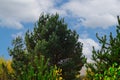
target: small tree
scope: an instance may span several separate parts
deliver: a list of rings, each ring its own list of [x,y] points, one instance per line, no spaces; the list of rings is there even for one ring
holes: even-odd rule
[[[108,41],[105,34],[104,36],[100,38],[100,36],[99,38],[97,33],[97,37],[101,45],[101,49],[99,50],[95,50],[94,46],[93,48],[92,55],[92,61],[93,59],[94,63],[87,63],[86,68],[87,66],[87,71],[89,79],[92,80],[93,80],[93,76],[97,73],[100,74],[104,74],[105,69],[106,70],[111,66],[112,66],[113,63],[118,63],[116,64],[120,65],[120,20],[118,16],[118,25],[116,29],[116,33],[117,33],[116,37],[113,37],[112,33],[110,33],[109,39]],[[92,74],[90,73],[91,71],[92,73]]]

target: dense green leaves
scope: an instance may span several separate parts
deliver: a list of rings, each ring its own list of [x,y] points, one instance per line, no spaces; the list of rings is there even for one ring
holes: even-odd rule
[[[104,71],[104,73],[100,74],[102,73],[96,73],[93,77],[94,80],[120,80],[120,66],[118,67],[117,63],[114,63],[114,64]]]

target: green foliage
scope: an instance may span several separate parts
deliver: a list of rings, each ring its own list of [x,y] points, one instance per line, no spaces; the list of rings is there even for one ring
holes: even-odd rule
[[[14,46],[13,49],[10,49],[9,47],[9,52],[12,57],[12,65],[11,65],[13,69],[15,74],[16,74],[15,77],[20,76],[22,73],[23,69],[26,69],[28,66],[28,64],[30,61],[31,56],[30,58],[31,55],[28,55],[25,49],[24,50],[24,46],[23,41],[21,37],[17,37],[14,41],[13,39],[12,45]]]
[[[108,41],[106,35],[104,35],[104,36],[100,38],[100,36],[99,38],[97,33],[97,37],[99,41],[99,42],[101,45],[101,49],[99,50],[95,50],[94,46],[93,48],[92,55],[92,61],[93,59],[94,63],[87,63],[86,67],[87,67],[88,74],[87,74],[89,79],[93,80],[93,76],[94,76],[93,74],[104,74],[105,69],[106,70],[111,66],[112,66],[113,63],[118,63],[116,64],[120,65],[120,46],[119,48],[120,42],[120,20],[118,16],[118,23],[119,23],[116,29],[116,37],[113,37],[112,32],[111,34],[110,32],[109,39]],[[92,72],[92,74],[91,74],[88,72]],[[98,75],[100,76],[102,75]]]
[[[60,75],[61,71],[60,73],[56,73],[57,70],[59,70],[56,66],[52,67],[54,66],[49,67],[48,64],[48,59],[46,63],[45,60],[43,56],[40,57],[40,61],[36,55],[34,62],[34,65],[31,64],[31,62],[29,63],[27,69],[23,69],[22,74],[19,76],[17,76],[17,80],[62,80],[61,73]]]
[[[118,68],[117,65],[118,67],[117,63],[115,63],[109,68],[107,69],[109,70],[105,70],[103,74],[99,73],[96,73],[93,78],[95,78],[92,80],[120,80],[120,65]]]
[[[47,15],[42,14],[39,19],[37,23],[36,22],[33,32],[27,31],[25,37],[25,41],[24,41],[19,37],[14,40],[13,41],[13,48],[11,49],[9,49],[10,54],[13,58],[13,62],[12,66],[15,71],[17,75],[21,75],[23,70],[22,69],[27,68],[30,61],[32,62],[35,58],[35,56],[38,56],[39,59],[41,55],[44,55],[46,59],[49,58],[49,65],[52,66],[56,65],[56,66],[61,68],[62,70],[63,78],[65,78],[67,80],[71,80],[75,79],[75,75],[79,74],[78,70],[79,71],[80,71],[86,60],[84,56],[83,57],[82,48],[83,46],[81,42],[78,41],[79,36],[78,35],[76,32],[71,30],[67,28],[67,24],[64,23],[64,19],[60,19],[58,14],[52,15],[47,14]],[[34,65],[34,63],[31,64]]]
[[[11,61],[7,60],[3,59],[5,58],[0,58],[0,80],[63,80],[62,76],[61,78],[62,74],[62,70],[56,67],[57,66],[53,66],[49,67],[48,65],[48,61],[49,61],[48,59],[46,63],[45,60],[45,59],[42,55],[39,60],[37,56],[36,56],[34,61],[34,65],[33,66],[31,62],[29,62],[28,67],[24,67],[21,72],[21,75],[19,75],[15,74],[13,69],[12,68],[10,64],[11,64]]]

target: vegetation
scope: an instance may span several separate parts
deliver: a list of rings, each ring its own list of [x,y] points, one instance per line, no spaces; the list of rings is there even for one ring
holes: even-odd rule
[[[79,38],[78,34],[74,31],[71,31],[71,30],[67,28],[67,24],[64,23],[64,19],[60,19],[58,14],[54,15],[46,15],[42,14],[39,19],[39,20],[36,25],[33,31],[34,32],[27,32],[25,37],[26,45],[28,52],[33,52],[34,50],[37,56],[44,55],[45,57],[50,59],[50,62],[49,62],[51,66],[54,65],[61,68],[63,71],[62,70],[63,78],[66,80],[71,80],[75,79],[75,75],[79,74],[79,72],[84,64],[86,59],[85,58],[82,53],[82,43],[78,42],[78,38]]]
[[[79,75],[79,71],[82,67],[86,61],[86,59],[83,55],[82,50],[83,43],[77,41],[79,37],[77,33],[67,28],[67,24],[64,23],[64,19],[60,19],[58,14],[54,15],[46,15],[42,14],[39,19],[35,26],[33,31],[31,32],[28,30],[26,33],[24,41],[21,37],[18,37],[12,41],[12,43],[13,47],[8,49],[10,54],[11,57],[12,55],[12,60],[5,60],[5,59],[1,57],[0,60],[0,80],[81,80],[79,79],[86,80],[119,80],[120,78],[120,46],[119,48],[120,42],[120,20],[118,16],[118,25],[116,28],[116,33],[117,33],[115,37],[114,38],[111,32],[108,39],[106,35],[102,36],[104,37],[99,37],[98,34],[96,35],[101,45],[101,49],[97,50],[93,47],[92,56],[93,63],[86,63],[87,73],[85,76],[80,77]]]
[[[4,58],[0,58],[0,80],[63,80],[62,76],[61,78],[62,74],[62,69],[60,69],[55,66],[48,67],[48,59],[46,63],[45,64],[45,60],[43,56],[41,56],[40,61],[36,55],[36,58],[34,62],[35,62],[36,67],[30,64],[32,63],[30,62],[27,68],[25,69],[26,68],[22,69],[21,73],[22,71],[21,75],[16,75],[15,71],[14,73],[15,70],[13,70],[10,64],[11,64],[11,61],[7,60],[4,60]],[[36,69],[40,70],[38,71],[34,70]]]
[[[61,75],[62,77],[61,70],[62,69],[57,69],[57,67],[55,66],[48,67],[48,59],[46,63],[45,62],[44,64],[45,60],[43,56],[40,57],[40,61],[36,55],[35,61],[33,62],[35,62],[33,67],[33,65],[30,64],[32,63],[29,63],[27,69],[23,69],[22,74],[19,76],[15,75],[17,76],[17,80],[62,80],[62,78]],[[36,70],[37,68],[37,72]]]
[[[38,73],[39,69],[38,69],[34,60],[36,60],[36,55],[38,58],[38,62],[40,62],[41,55],[45,57],[45,64],[47,61],[47,59],[49,59],[48,63],[50,63],[47,65],[51,67],[56,65],[58,68],[62,69],[62,77],[66,80],[71,80],[76,79],[76,75],[80,74],[79,73],[79,72],[86,61],[86,58],[83,56],[82,49],[83,46],[81,42],[78,41],[79,36],[78,35],[76,32],[71,30],[67,28],[67,24],[65,22],[64,24],[64,19],[60,19],[58,14],[52,15],[47,14],[47,15],[42,14],[39,19],[37,23],[36,23],[33,31],[31,32],[28,30],[26,33],[24,41],[23,41],[21,37],[17,37],[17,38],[12,41],[13,48],[9,48],[9,52],[12,57],[12,68],[13,68],[16,75],[15,76],[15,77],[22,76],[23,72],[23,71],[27,71],[28,67],[29,69],[29,64],[34,67],[35,67],[34,69],[35,73]]]
[[[96,73],[94,77],[94,80],[120,80],[120,65],[118,68],[117,65],[118,67],[117,63],[114,63],[112,66],[105,70],[103,74],[99,73]]]
[[[94,77],[93,76],[98,73],[99,74],[104,74],[104,70],[105,71],[115,63],[117,63],[119,67],[120,63],[120,46],[119,48],[120,42],[120,20],[118,16],[118,25],[116,29],[116,33],[117,33],[116,37],[113,37],[111,32],[109,38],[109,39],[108,41],[106,35],[105,35],[102,37],[101,38],[97,36],[98,39],[101,45],[102,45],[100,50],[95,50],[94,46],[93,48],[92,55],[92,60],[95,62],[93,63],[88,63],[86,67],[87,67],[88,71],[87,69],[88,77],[89,79],[93,80]],[[91,71],[92,73],[92,74],[90,73]]]
[[[10,60],[6,60],[2,57],[0,57],[0,80],[8,80],[12,78],[10,77],[14,75],[13,74],[14,71],[11,66],[12,61]]]

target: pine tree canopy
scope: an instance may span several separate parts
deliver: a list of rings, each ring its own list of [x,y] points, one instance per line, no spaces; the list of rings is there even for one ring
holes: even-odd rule
[[[42,14],[41,15],[39,18],[39,19],[35,25],[34,29],[31,32],[28,30],[25,35],[25,41],[23,41],[23,42],[19,39],[21,41],[17,41],[18,38],[16,38],[16,41],[13,46],[14,46],[13,49],[11,49],[9,50],[11,55],[15,60],[19,61],[15,55],[20,55],[20,54],[25,56],[25,60],[31,61],[30,58],[26,58],[26,56],[32,55],[31,56],[33,60],[35,55],[36,55],[39,57],[42,55],[46,57],[44,58],[48,58],[50,59],[49,64],[51,66],[55,65],[63,70],[62,72],[63,74],[63,78],[66,80],[71,80],[75,79],[75,75],[78,74],[78,70],[79,72],[86,61],[86,59],[83,55],[82,50],[83,45],[82,43],[78,41],[79,37],[79,35],[75,32],[77,31],[73,31],[69,29],[68,28],[66,23],[65,23],[63,18],[60,18],[58,14],[53,15],[45,14],[47,15]],[[23,43],[24,46],[22,46],[22,42]],[[23,56],[18,56],[21,57],[22,57],[23,60]],[[14,49],[18,48],[17,49],[17,50]]]

